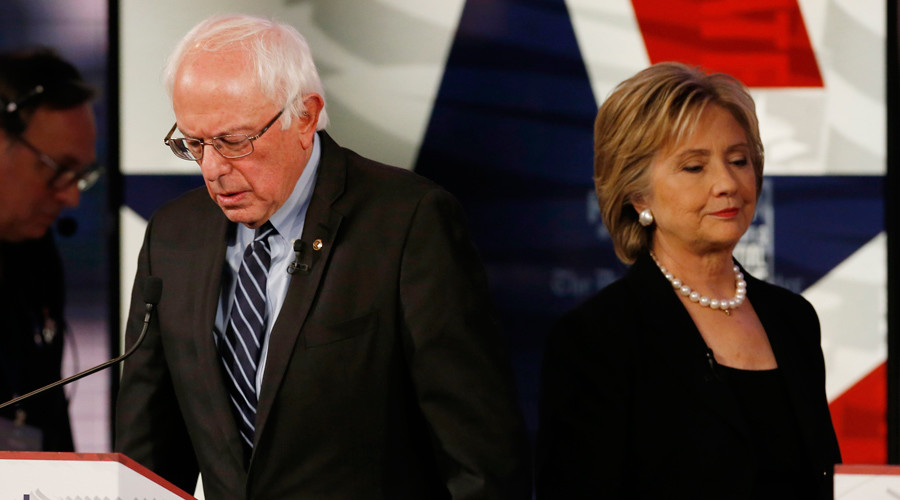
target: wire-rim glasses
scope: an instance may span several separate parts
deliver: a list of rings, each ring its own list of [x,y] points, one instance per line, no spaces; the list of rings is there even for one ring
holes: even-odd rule
[[[87,165],[82,168],[75,168],[65,165],[61,165],[47,155],[20,135],[14,135],[14,139],[35,154],[39,161],[52,170],[53,174],[47,184],[50,189],[57,190],[64,190],[75,184],[78,190],[82,192],[87,190],[95,184],[101,175],[103,170],[100,164],[96,162]]]
[[[253,142],[261,137],[280,117],[284,113],[283,108],[264,126],[260,132],[252,136],[241,134],[229,134],[213,137],[208,143],[200,139],[183,137],[171,138],[177,127],[177,121],[173,126],[164,139],[164,144],[168,145],[174,154],[179,158],[186,160],[200,162],[203,157],[205,146],[212,145],[224,158],[233,159],[240,158],[250,155],[254,150]]]

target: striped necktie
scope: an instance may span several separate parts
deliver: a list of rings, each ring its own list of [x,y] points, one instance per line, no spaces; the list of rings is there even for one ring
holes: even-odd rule
[[[230,316],[225,335],[219,347],[220,355],[227,374],[230,379],[229,393],[245,452],[249,456],[254,441],[257,402],[256,378],[260,354],[267,323],[266,302],[266,292],[267,274],[271,260],[268,237],[276,232],[271,223],[267,222],[258,229],[253,242],[247,246],[238,274]]]

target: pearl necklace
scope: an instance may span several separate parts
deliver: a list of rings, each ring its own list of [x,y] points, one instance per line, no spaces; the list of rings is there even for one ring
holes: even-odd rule
[[[746,297],[746,288],[747,284],[742,273],[737,265],[733,266],[736,287],[735,296],[731,299],[712,299],[707,296],[702,296],[698,292],[694,291],[671,273],[657,260],[655,255],[651,251],[650,255],[665,277],[680,295],[688,297],[691,302],[696,303],[703,307],[708,307],[714,310],[721,310],[727,315],[731,316],[731,310],[740,306],[744,301]]]

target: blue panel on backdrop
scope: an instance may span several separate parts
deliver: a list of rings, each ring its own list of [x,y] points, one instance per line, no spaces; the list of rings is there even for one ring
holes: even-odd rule
[[[601,222],[592,185],[592,126],[597,107],[564,1],[469,0],[466,4],[416,165],[416,171],[437,181],[460,199],[489,274],[493,294],[507,336],[529,427],[535,430],[538,377],[544,339],[558,317],[622,275],[626,269],[617,259]],[[768,177],[756,224],[741,257],[761,256],[757,268],[770,280],[799,292],[811,285],[883,230],[883,177]]]
[[[156,210],[166,202],[173,199],[186,192],[204,185],[202,176],[198,175],[131,175],[123,177],[124,191],[124,204],[146,219],[150,218]]]
[[[437,181],[460,199],[467,213],[469,224],[488,270],[492,289],[511,348],[523,403],[532,431],[536,423],[537,376],[544,339],[555,319],[611,275],[606,268],[621,269],[608,245],[597,238],[596,222],[586,216],[588,200],[592,197],[592,126],[597,107],[565,3],[561,0],[469,0],[464,8],[426,134],[416,164],[416,171]]]
[[[770,177],[774,183],[775,233],[775,259],[776,283],[798,292],[806,289],[884,230],[884,176],[848,176],[796,177]]]

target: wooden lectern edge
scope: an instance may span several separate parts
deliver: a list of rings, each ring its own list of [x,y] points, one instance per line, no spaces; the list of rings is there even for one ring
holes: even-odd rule
[[[0,451],[0,460],[6,459],[23,460],[47,460],[70,461],[111,461],[118,462],[144,476],[185,500],[196,500],[196,498],[187,493],[172,483],[122,453],[90,453],[68,452],[18,452]]]
[[[853,464],[836,464],[834,470],[834,475],[841,474],[874,475],[900,475],[900,466],[894,465],[875,465]]]

